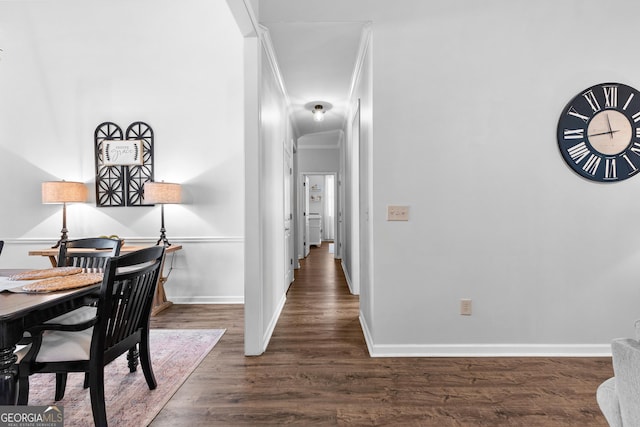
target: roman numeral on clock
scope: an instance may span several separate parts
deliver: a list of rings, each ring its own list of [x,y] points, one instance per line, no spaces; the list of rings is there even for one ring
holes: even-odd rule
[[[591,153],[584,142],[575,145],[567,150],[568,153],[572,159],[577,164],[579,163],[586,157]]]
[[[591,175],[595,175],[595,173],[596,173],[601,160],[601,157],[596,155],[597,154],[591,154],[589,158],[586,162],[582,169],[587,173]]]
[[[599,111],[601,108],[597,100],[595,95],[591,89],[583,94],[583,98],[584,97],[591,107],[594,113]]]
[[[617,179],[616,159],[614,158],[605,158],[605,173],[604,178],[607,179]]]
[[[605,98],[605,108],[616,108],[618,103],[618,86],[603,86],[603,90]]]
[[[628,98],[623,107],[623,111],[624,109],[625,111],[631,102],[634,96],[634,93],[631,93]]]
[[[566,113],[572,116],[573,116],[582,120],[586,123],[588,122],[589,118],[589,117],[583,115],[577,112],[574,107],[571,107]]]
[[[626,160],[626,161],[629,165],[631,169],[631,173],[634,173],[638,170],[636,166],[633,164],[629,158],[626,153],[621,156]]]
[[[584,137],[584,129],[564,129],[564,138],[565,140],[570,139],[583,139]],[[637,128],[637,131],[640,131],[640,128]]]

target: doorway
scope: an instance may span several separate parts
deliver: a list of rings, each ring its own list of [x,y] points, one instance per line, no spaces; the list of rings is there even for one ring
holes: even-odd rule
[[[282,180],[283,171],[281,141],[292,136],[345,130],[345,110],[342,103],[361,96],[361,92],[366,92],[369,101],[371,90],[369,28],[367,22],[334,23],[280,22],[258,22],[249,2],[227,0],[245,40],[245,110],[245,217],[244,240],[245,355],[261,355],[268,344],[286,299],[286,287],[281,283],[290,279],[286,272],[287,256],[285,248],[287,217],[282,199],[286,185]],[[334,91],[322,90],[322,97],[333,106],[327,111],[323,123],[316,123],[304,105],[294,109],[292,105],[287,105],[290,99],[316,99],[302,92],[310,87],[309,70],[320,76],[331,76],[331,85],[342,84],[343,89]],[[352,237],[344,230],[351,214],[337,227],[335,221],[335,213],[342,209],[334,195],[334,257],[344,261],[344,257],[354,255],[340,247],[341,235]],[[348,215],[350,209],[359,207],[351,200],[345,200],[344,187],[353,185],[352,180],[346,180],[344,163],[339,174],[335,174],[334,187],[340,187],[340,197]],[[305,254],[298,235],[305,232],[304,219],[297,218],[294,213],[295,255]],[[326,50],[310,49],[313,44],[305,36],[317,35]],[[346,100],[328,98],[330,93],[347,94]],[[300,185],[300,177],[294,157],[295,185]],[[294,211],[302,215],[299,200],[294,202]],[[354,61],[341,62],[335,58],[354,58]],[[330,73],[317,72],[324,66],[329,67]],[[298,67],[299,75],[304,78],[297,79],[293,67]],[[329,34],[337,43],[326,43]],[[357,247],[360,241],[353,241],[351,245]],[[301,58],[301,53],[308,53],[309,57]],[[349,161],[358,162],[352,155]],[[294,190],[296,195],[300,195],[299,188]],[[296,87],[295,82],[299,82],[302,86]],[[296,49],[297,44],[305,48]]]
[[[301,218],[299,225],[300,231],[298,245],[301,250],[299,254],[300,260],[307,257],[312,246],[320,247],[323,242],[327,243],[327,247],[333,257],[339,259],[340,235],[337,223],[339,202],[337,184],[337,174],[333,172],[322,173],[314,172],[300,173],[300,190],[299,194],[300,206],[300,213],[297,217]]]

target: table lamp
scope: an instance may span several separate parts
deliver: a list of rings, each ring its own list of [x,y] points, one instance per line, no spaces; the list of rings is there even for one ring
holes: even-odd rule
[[[85,184],[80,182],[68,182],[64,181],[51,181],[42,183],[42,204],[63,204],[63,220],[60,240],[51,248],[57,248],[64,241],[68,239],[67,235],[68,231],[66,225],[66,203],[86,202],[88,197],[88,190]]]
[[[164,223],[164,204],[177,204],[181,203],[181,188],[180,184],[170,183],[163,182],[145,182],[143,189],[143,195],[145,204],[161,204],[161,234],[159,239],[156,244],[158,245],[162,242],[164,246],[171,246],[171,245],[166,236],[166,231]]]

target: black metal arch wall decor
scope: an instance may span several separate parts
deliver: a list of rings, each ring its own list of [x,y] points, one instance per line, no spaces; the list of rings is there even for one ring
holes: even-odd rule
[[[111,165],[105,164],[104,153],[104,145],[111,141],[123,140],[123,131],[117,124],[110,122],[104,122],[97,127],[94,134],[95,150],[96,184],[96,205],[100,207],[123,206],[143,206],[143,187],[145,182],[153,180],[154,173],[153,156],[154,137],[152,128],[144,122],[135,122],[129,125],[126,131],[124,140],[135,140],[142,141],[142,162],[138,165]]]

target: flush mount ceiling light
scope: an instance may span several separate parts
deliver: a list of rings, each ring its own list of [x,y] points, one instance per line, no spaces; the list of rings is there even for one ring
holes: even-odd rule
[[[319,122],[323,121],[324,119],[324,115],[325,111],[322,105],[318,104],[313,107],[313,108],[312,112],[314,121]]]
[[[314,122],[318,123],[323,121],[325,117],[325,113],[333,108],[332,104],[324,100],[317,99],[306,103],[303,107],[305,111],[310,111],[312,114]]]

